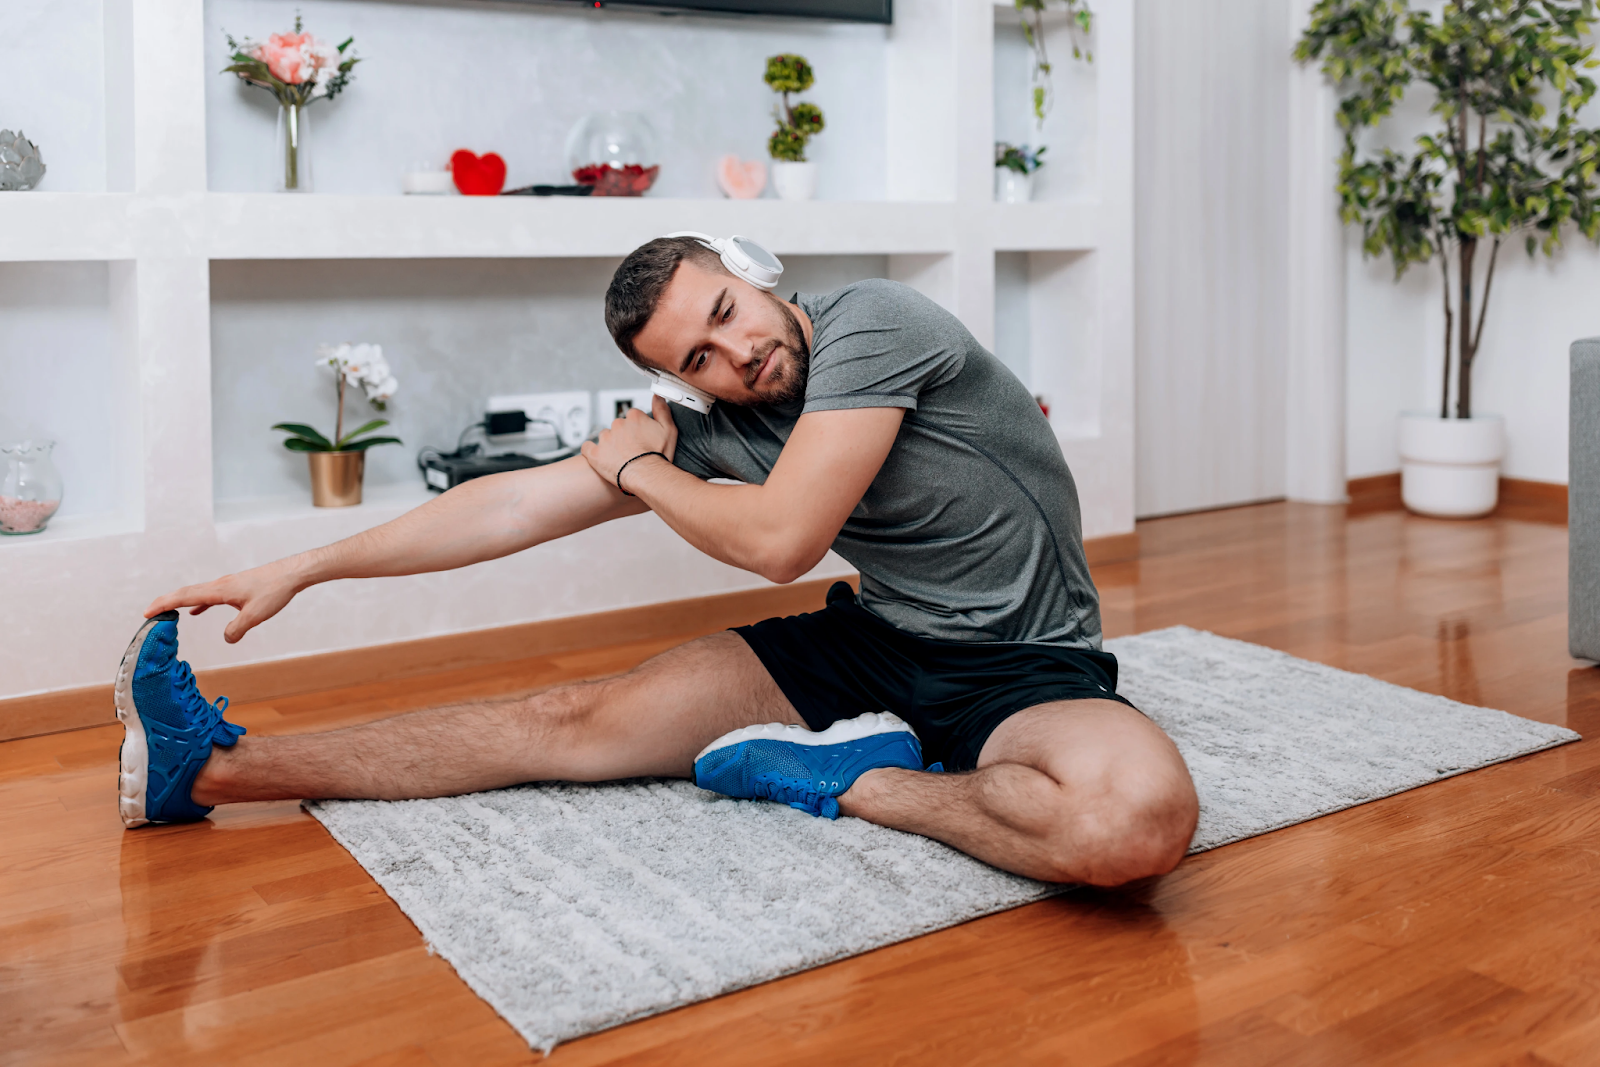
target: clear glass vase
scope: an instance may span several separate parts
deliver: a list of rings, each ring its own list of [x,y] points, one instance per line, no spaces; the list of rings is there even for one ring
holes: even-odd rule
[[[49,520],[59,508],[62,499],[63,483],[51,457],[54,441],[24,442],[0,444],[0,507],[0,534],[9,535],[31,534],[44,530]]]
[[[307,193],[312,192],[312,173],[308,119],[309,106],[300,104],[280,104],[276,127],[276,192]]]
[[[593,186],[593,196],[641,196],[651,188],[659,174],[660,164],[656,134],[646,119],[638,113],[615,111],[592,113],[579,121],[569,133],[566,146],[569,168],[577,184]]]

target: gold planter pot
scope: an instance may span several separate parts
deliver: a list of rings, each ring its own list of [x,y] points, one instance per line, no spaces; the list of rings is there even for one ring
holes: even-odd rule
[[[341,507],[361,504],[365,451],[346,451],[342,452],[306,452],[311,476],[313,504],[318,507]]]

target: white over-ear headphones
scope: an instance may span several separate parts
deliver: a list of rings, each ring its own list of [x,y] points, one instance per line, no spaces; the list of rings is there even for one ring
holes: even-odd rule
[[[771,290],[776,286],[784,270],[782,263],[776,256],[751,239],[737,235],[727,238],[717,238],[695,231],[680,231],[666,235],[667,238],[691,238],[719,254],[724,265],[733,275],[763,290]],[[703,414],[709,413],[716,399],[667,372],[649,369],[653,394]]]
[[[784,270],[783,264],[777,257],[753,240],[737,235],[727,238],[715,238],[703,233],[691,231],[680,231],[666,235],[667,238],[693,238],[709,249],[718,252],[724,265],[732,274],[759,288],[770,290],[776,286]]]

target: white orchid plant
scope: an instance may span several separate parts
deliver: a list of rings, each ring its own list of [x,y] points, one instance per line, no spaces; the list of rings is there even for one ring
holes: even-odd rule
[[[360,388],[375,409],[382,412],[399,387],[380,345],[343,343],[338,345],[322,344],[317,351],[316,366],[331,368],[335,374],[337,394],[337,411],[335,433],[331,440],[308,424],[287,422],[275,424],[272,428],[291,434],[284,441],[285,448],[299,452],[342,452],[363,451],[376,445],[403,442],[394,436],[360,437],[390,424],[387,419],[374,419],[345,435],[342,428],[347,389]]]

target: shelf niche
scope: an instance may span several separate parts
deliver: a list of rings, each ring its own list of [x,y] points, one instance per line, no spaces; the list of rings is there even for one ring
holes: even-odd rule
[[[123,332],[132,264],[95,261],[55,261],[51,262],[0,262],[0,322],[5,323],[5,343],[0,350],[0,441],[49,440],[57,443],[52,456],[65,484],[62,504],[49,530],[87,524],[99,530],[109,517],[136,510],[136,488],[143,474],[137,465],[137,405],[127,399],[138,394]]]
[[[1081,200],[1095,198],[1098,188],[1096,149],[1098,137],[1098,79],[1093,61],[1073,59],[1068,23],[1060,11],[1051,10],[1044,20],[1044,39],[1053,67],[1053,105],[1041,131],[1032,112],[1030,74],[1032,59],[1020,22],[1020,13],[1009,3],[994,6],[994,140],[1015,145],[1046,146],[1045,165],[1034,174],[1033,199],[1037,201]]]
[[[1050,422],[1060,438],[1087,439],[1100,436],[1102,385],[1097,332],[1098,278],[1094,253],[1062,251],[1008,252],[995,253],[995,295],[996,333],[995,354],[1048,406]]]
[[[641,387],[646,382],[616,349],[603,323],[603,294],[619,261],[613,258],[548,258],[540,259],[213,261],[211,265],[212,432],[214,492],[218,520],[277,513],[310,493],[305,458],[282,448],[272,423],[305,420],[328,434],[333,429],[334,381],[330,372],[314,365],[319,342],[379,342],[401,385],[383,416],[358,397],[347,400],[346,427],[353,427],[371,417],[388,417],[404,446],[382,446],[369,452],[366,484],[374,489],[420,485],[414,455],[426,444],[450,451],[463,428],[481,419],[490,394]],[[787,256],[780,297],[796,292],[825,293],[860,279],[888,276],[887,256]]]

